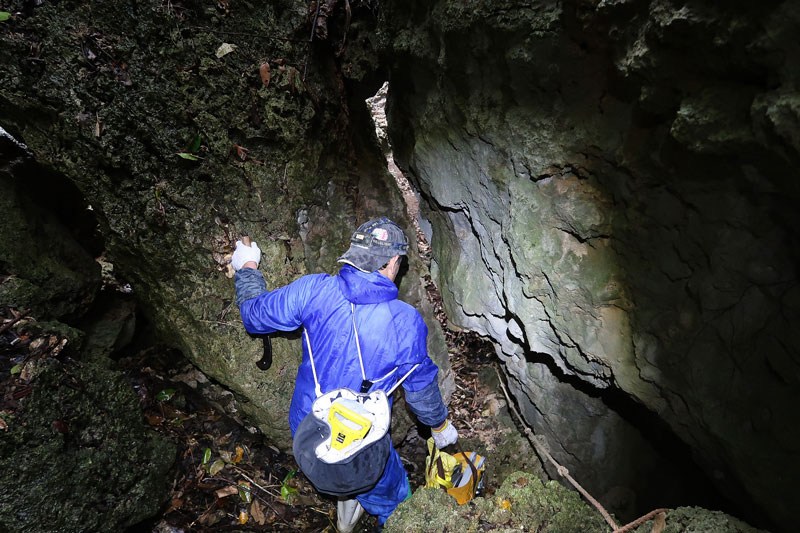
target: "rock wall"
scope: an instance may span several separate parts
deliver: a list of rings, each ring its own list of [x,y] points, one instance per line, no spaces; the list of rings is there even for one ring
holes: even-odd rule
[[[45,198],[58,201],[70,197],[70,191],[76,197],[77,210],[86,209],[79,202],[80,195],[73,191],[58,190],[52,195],[43,193],[36,185],[48,181],[41,170],[32,165],[24,147],[15,143],[10,137],[0,134],[0,208],[3,229],[0,233],[0,302],[20,309],[37,309],[39,318],[53,320],[77,320],[88,311],[101,284],[100,267],[63,222],[64,215],[70,217],[76,229],[80,227],[80,215],[59,213],[53,202],[46,202]]]
[[[239,234],[248,233],[264,252],[262,267],[270,289],[310,272],[336,272],[335,259],[347,246],[352,229],[368,218],[385,214],[407,225],[399,192],[394,187],[369,128],[363,137],[353,133],[353,124],[369,119],[362,95],[350,89],[365,77],[371,51],[343,53],[336,20],[323,9],[320,17],[304,3],[288,0],[269,4],[89,1],[40,3],[13,1],[3,8],[12,13],[0,34],[0,125],[29,148],[38,164],[74,182],[96,215],[104,237],[107,258],[127,283],[164,339],[181,350],[206,373],[235,392],[250,419],[281,446],[289,443],[287,413],[299,357],[299,338],[291,335],[274,335],[274,363],[267,373],[255,367],[263,352],[262,339],[249,337],[241,326],[234,300],[233,281],[225,276],[224,259]],[[430,316],[418,278],[422,264],[414,257],[401,286],[401,297]],[[447,374],[447,356],[441,335],[430,335],[430,354]],[[357,43],[363,33],[355,23],[348,37]],[[314,42],[307,42],[316,18]]]
[[[40,373],[33,391],[17,413],[4,415],[8,423],[0,443],[0,527],[3,531],[55,533],[74,531],[116,532],[125,530],[156,514],[169,499],[173,477],[172,467],[177,454],[176,446],[168,439],[154,432],[143,418],[139,397],[128,381],[119,373],[94,363],[49,364],[48,360],[30,361]]]
[[[452,321],[494,339],[528,423],[549,440],[555,456],[600,497],[619,510],[657,500],[670,491],[652,480],[679,467],[657,452],[669,436],[678,436],[719,490],[736,502],[738,512],[764,525],[792,530],[792,510],[799,502],[792,483],[800,474],[795,456],[800,446],[795,410],[800,379],[796,329],[800,321],[800,289],[797,284],[799,115],[797,30],[800,26],[800,1],[758,3],[656,0],[500,2],[442,0],[433,2],[382,2],[379,33],[390,80],[388,111],[390,138],[399,167],[417,185],[432,247],[435,278]],[[647,419],[656,419],[667,431],[649,431]],[[629,414],[638,410],[646,415],[632,426]],[[700,480],[687,477],[679,491]]]

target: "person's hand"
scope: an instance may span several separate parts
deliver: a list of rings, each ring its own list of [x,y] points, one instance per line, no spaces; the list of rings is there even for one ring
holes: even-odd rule
[[[238,240],[236,242],[236,247],[231,259],[231,264],[235,271],[240,270],[247,262],[254,262],[257,268],[260,261],[261,251],[258,247],[256,242],[251,242],[250,246],[245,245],[242,241]]]
[[[450,421],[446,420],[444,424],[438,428],[432,428],[432,435],[435,444],[438,449],[442,449],[447,446],[456,442],[458,438],[458,433],[456,429]]]

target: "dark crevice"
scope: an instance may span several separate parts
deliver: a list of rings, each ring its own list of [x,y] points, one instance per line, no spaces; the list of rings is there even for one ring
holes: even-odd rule
[[[70,233],[75,240],[94,257],[100,256],[104,248],[104,240],[99,228],[97,217],[82,193],[66,176],[36,162],[31,153],[24,149],[24,140],[8,136],[0,136],[0,163],[4,160],[10,162],[9,171],[13,182],[24,195],[29,198],[46,212],[54,216]]]
[[[616,387],[601,389],[592,386],[577,376],[566,374],[553,360],[548,354],[526,351],[524,356],[528,364],[542,364],[562,383],[569,385],[586,396],[600,400],[604,405],[638,430],[647,442],[654,448],[665,463],[670,465],[669,475],[664,472],[659,482],[666,486],[678,486],[679,490],[665,490],[660,499],[638,501],[638,510],[643,514],[654,508],[665,506],[675,508],[686,505],[697,505],[710,509],[721,510],[735,516],[742,516],[741,508],[720,494],[714,486],[713,482],[695,461],[691,447],[681,440],[665,422],[657,415]]]

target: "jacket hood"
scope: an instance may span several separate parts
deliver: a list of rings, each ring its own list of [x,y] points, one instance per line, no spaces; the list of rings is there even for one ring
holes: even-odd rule
[[[378,272],[365,273],[348,264],[341,266],[338,278],[339,288],[346,299],[355,304],[371,304],[389,301],[398,298],[398,289],[394,282]]]

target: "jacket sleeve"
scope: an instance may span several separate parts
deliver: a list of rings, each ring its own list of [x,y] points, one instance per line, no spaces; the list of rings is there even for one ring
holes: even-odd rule
[[[289,284],[273,291],[266,291],[264,280],[260,273],[254,269],[241,269],[236,275],[237,302],[245,329],[250,333],[259,334],[271,333],[278,330],[283,331],[290,331],[298,328],[302,323],[304,309],[314,292],[314,287],[319,279],[319,275],[312,275],[304,276]],[[257,293],[259,284],[263,288],[263,292]],[[248,270],[257,274],[248,273],[240,274]]]
[[[239,308],[244,301],[257,296],[266,291],[266,285],[263,276],[259,270],[250,268],[243,268],[236,272],[234,279],[235,283],[236,297],[236,303]]]
[[[399,366],[400,376],[405,375],[415,364],[419,363],[418,367],[413,371],[403,383],[406,401],[412,411],[423,424],[433,427],[441,425],[446,419],[448,415],[448,408],[444,405],[438,383],[438,367],[430,358],[427,353],[427,328],[421,315],[414,309],[413,313],[405,314],[410,323],[401,325],[397,333],[404,332],[405,336],[404,342],[409,348],[408,352],[409,358]]]
[[[418,391],[405,390],[405,398],[408,405],[412,412],[416,415],[420,422],[434,428],[442,425],[447,418],[449,413],[447,408],[443,402],[437,380],[435,380],[426,387]]]

